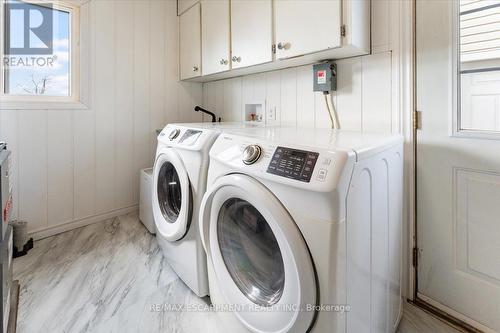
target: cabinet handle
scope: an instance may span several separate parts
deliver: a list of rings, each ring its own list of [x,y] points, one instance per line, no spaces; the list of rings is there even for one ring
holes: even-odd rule
[[[233,56],[232,59],[233,62],[241,62],[241,57],[239,57]]]
[[[228,60],[226,59],[221,59],[220,62],[221,65],[227,65],[228,64]]]
[[[194,71],[192,72],[196,72],[200,69],[196,66],[193,66],[192,70]]]

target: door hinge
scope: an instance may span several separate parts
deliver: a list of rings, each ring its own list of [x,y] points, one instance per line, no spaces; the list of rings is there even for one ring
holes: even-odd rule
[[[418,259],[419,249],[416,247],[414,247],[412,253],[412,261],[413,267],[417,267],[418,263]]]
[[[421,130],[422,128],[422,112],[420,111],[414,111],[413,114],[413,129],[416,130]]]
[[[272,53],[275,54],[276,54],[276,44],[273,44],[272,47]]]
[[[346,25],[341,25],[340,30],[342,38],[343,37],[347,36],[346,35]]]

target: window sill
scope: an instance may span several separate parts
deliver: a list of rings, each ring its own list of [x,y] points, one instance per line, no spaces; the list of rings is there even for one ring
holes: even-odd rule
[[[89,106],[79,101],[10,101],[0,100],[0,110],[85,110],[89,109]]]

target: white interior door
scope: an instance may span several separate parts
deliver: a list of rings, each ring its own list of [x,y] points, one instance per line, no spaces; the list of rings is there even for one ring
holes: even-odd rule
[[[271,0],[231,0],[231,38],[232,60],[232,68],[240,68],[269,62],[273,60],[272,47],[273,42],[272,23],[272,4]]]
[[[500,331],[500,129],[497,125],[500,117],[500,60],[500,36],[497,29],[500,24],[500,3],[496,1],[471,0],[449,1],[423,0],[417,2],[417,108],[422,112],[421,129],[417,136],[417,244],[419,248],[418,273],[418,297],[484,331]]]

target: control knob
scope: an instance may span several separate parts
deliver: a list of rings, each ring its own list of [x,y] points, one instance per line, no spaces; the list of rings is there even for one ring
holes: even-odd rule
[[[178,137],[178,136],[180,133],[180,129],[175,129],[171,131],[169,135],[169,138],[171,141]]]
[[[254,163],[260,158],[262,149],[257,145],[249,145],[243,150],[242,159],[243,163],[247,165],[250,165]]]

